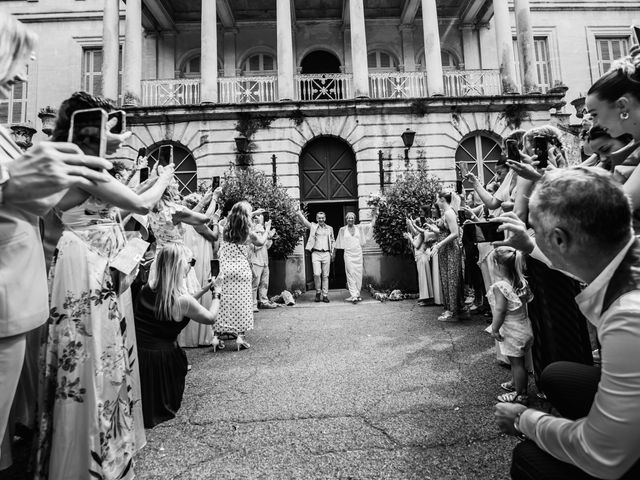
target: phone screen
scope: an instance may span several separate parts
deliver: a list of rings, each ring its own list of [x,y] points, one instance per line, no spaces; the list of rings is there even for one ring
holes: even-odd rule
[[[270,220],[269,212],[266,211],[262,213],[263,217],[265,223]]]
[[[210,259],[211,276],[213,277],[217,277],[219,273],[219,260],[213,259],[211,261]]]
[[[213,177],[212,178],[212,182],[211,189],[214,190],[220,186],[220,176],[215,176]]]
[[[507,157],[508,159],[516,162],[520,162],[520,156],[518,148],[517,141],[512,139],[510,139],[506,141],[507,153]]]
[[[110,128],[110,132],[116,134],[121,134],[125,131],[126,127],[126,113],[121,110],[117,110],[109,113],[108,116],[108,121],[115,117],[117,120],[117,124]]]
[[[106,111],[99,109],[79,110],[72,114],[71,123],[68,140],[73,143],[79,146],[85,154],[104,157],[106,153],[106,137],[105,133],[106,129],[107,116]]]
[[[534,136],[534,148],[538,163],[538,168],[546,168],[548,165],[548,145],[546,137],[542,136]]]
[[[480,222],[469,222],[464,225],[464,233],[472,238],[474,243],[482,243],[500,241],[504,240],[504,233],[497,230],[501,223],[499,222],[489,222],[484,221]]]
[[[146,167],[140,170],[140,182],[143,182],[147,180],[149,176],[149,169],[150,168]],[[143,147],[138,150],[138,154],[137,156],[139,160],[142,157],[146,157],[147,153],[147,148]]]

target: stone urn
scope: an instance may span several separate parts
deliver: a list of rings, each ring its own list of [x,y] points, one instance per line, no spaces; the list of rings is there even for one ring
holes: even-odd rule
[[[575,108],[576,110],[576,116],[579,118],[583,118],[585,107],[585,105],[586,97],[579,97],[570,102]]]
[[[49,136],[51,135],[55,126],[55,121],[57,117],[57,110],[49,106],[43,108],[39,111],[38,116],[42,122],[42,132]]]
[[[14,124],[9,127],[12,133],[12,136],[16,144],[24,151],[25,151],[32,146],[32,138],[36,131],[30,124],[26,123],[22,123],[18,124]]]

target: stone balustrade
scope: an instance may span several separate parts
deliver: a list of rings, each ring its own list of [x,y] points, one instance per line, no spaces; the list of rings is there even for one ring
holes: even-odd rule
[[[278,102],[278,78],[274,75],[262,76],[218,77],[218,103],[233,104]],[[141,106],[173,106],[197,104],[201,102],[200,90],[202,81],[198,78],[187,78],[183,79],[151,80],[142,81]],[[354,94],[352,74],[297,74],[294,79],[295,100],[313,102],[327,100],[352,99]],[[423,98],[429,96],[426,72],[369,72],[369,97],[379,99],[410,98]],[[493,96],[503,94],[499,70],[450,70],[443,73],[445,95],[453,97],[484,96]]]

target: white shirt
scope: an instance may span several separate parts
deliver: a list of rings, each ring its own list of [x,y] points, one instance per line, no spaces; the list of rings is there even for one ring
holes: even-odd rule
[[[629,242],[591,284],[576,297],[576,301],[583,314],[596,327],[598,338],[602,347],[602,368],[601,377],[593,404],[587,417],[575,421],[555,417],[533,409],[527,409],[521,416],[519,426],[521,431],[542,449],[561,461],[575,465],[596,478],[615,479],[623,475],[640,458],[640,290],[634,290],[621,296],[602,314],[602,307],[605,294],[613,275],[635,240],[634,236]]]

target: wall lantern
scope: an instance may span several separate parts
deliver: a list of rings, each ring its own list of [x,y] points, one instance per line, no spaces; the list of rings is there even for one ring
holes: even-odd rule
[[[408,160],[408,153],[413,144],[415,135],[416,132],[412,130],[408,127],[402,134],[401,136],[405,147],[405,160]]]

